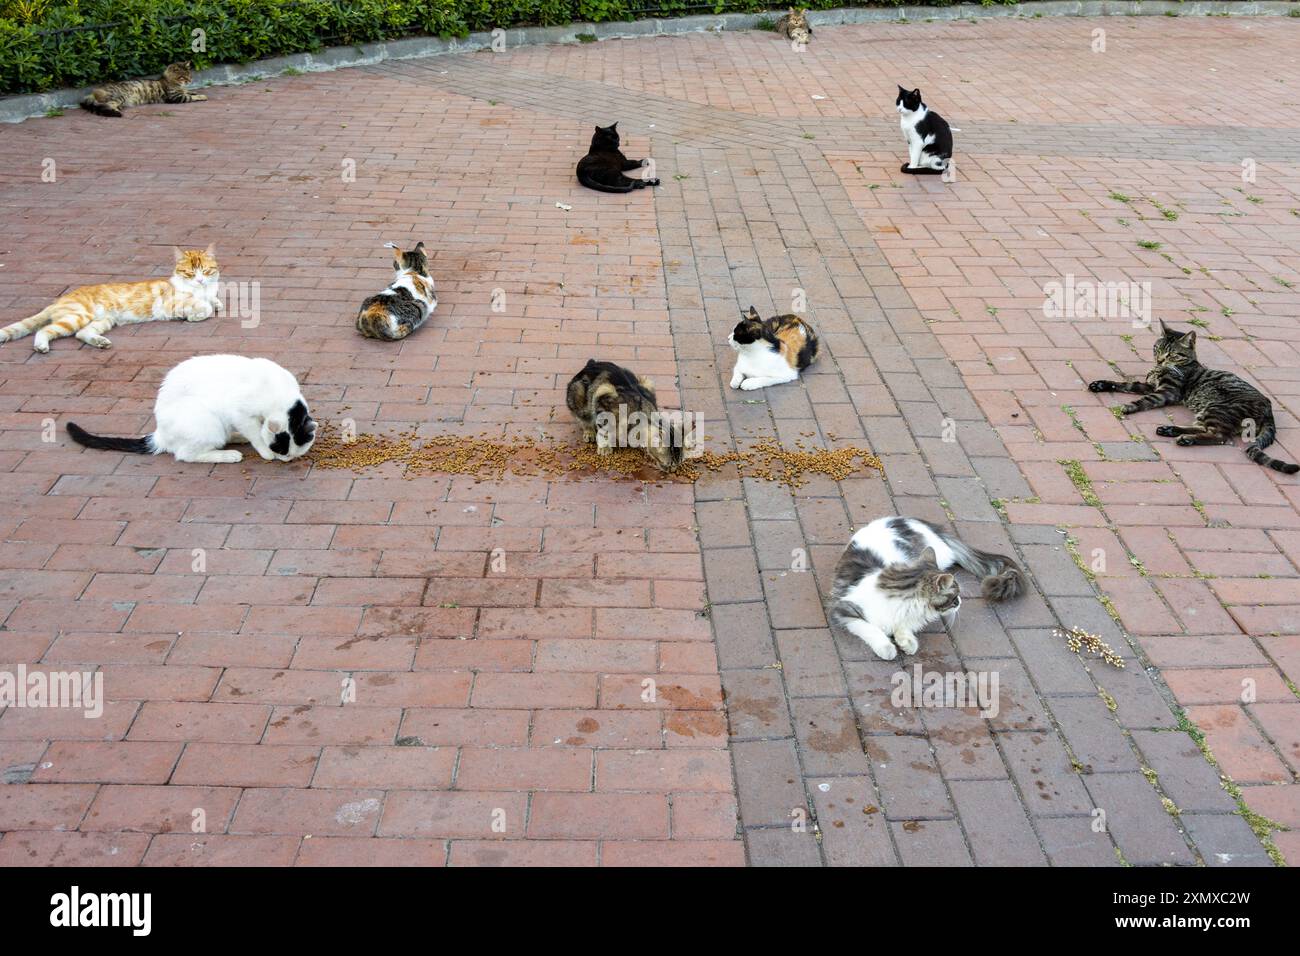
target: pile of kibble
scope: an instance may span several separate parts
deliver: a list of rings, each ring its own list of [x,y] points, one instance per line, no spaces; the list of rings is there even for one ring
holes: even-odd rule
[[[555,479],[578,474],[604,475],[622,480],[676,481],[691,482],[734,465],[738,476],[778,482],[796,490],[818,474],[838,481],[870,468],[884,473],[879,459],[867,449],[854,446],[827,449],[807,448],[801,441],[790,449],[769,438],[755,441],[742,450],[722,452],[705,451],[669,473],[661,471],[638,449],[619,448],[600,456],[593,444],[561,444],[525,437],[510,441],[488,436],[440,436],[420,440],[412,430],[389,436],[373,434],[346,435],[326,425],[307,458],[318,468],[363,471],[390,463],[402,465],[404,477],[437,474],[468,475],[482,480],[501,479],[507,474]]]

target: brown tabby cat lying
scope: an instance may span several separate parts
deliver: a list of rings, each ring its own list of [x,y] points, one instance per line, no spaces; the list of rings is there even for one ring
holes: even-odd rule
[[[1244,451],[1249,459],[1261,465],[1287,474],[1300,473],[1300,465],[1272,458],[1261,450],[1275,441],[1276,430],[1271,401],[1251,385],[1233,373],[1205,368],[1198,361],[1195,352],[1196,333],[1192,329],[1183,334],[1171,329],[1161,320],[1162,335],[1154,345],[1155,366],[1143,381],[1094,381],[1088,385],[1092,392],[1126,392],[1142,396],[1119,409],[1125,415],[1144,410],[1183,404],[1195,414],[1195,424],[1189,427],[1162,424],[1156,430],[1157,435],[1177,438],[1176,445],[1229,444],[1240,434],[1249,443]]]
[[[806,9],[789,8],[788,13],[777,20],[774,28],[777,33],[786,37],[794,44],[807,44],[812,34],[811,28],[808,22]]]
[[[616,364],[590,359],[568,384],[566,398],[567,406],[580,423],[585,442],[594,442],[600,455],[611,454],[615,447],[640,447],[663,471],[671,471],[681,465],[688,447],[683,422],[659,411],[652,382]]]
[[[96,88],[80,102],[81,107],[101,115],[121,118],[123,109],[130,106],[160,103],[182,103],[208,100],[205,95],[188,92],[186,88],[193,76],[192,63],[187,61],[170,64],[159,79],[135,79],[110,84]]]

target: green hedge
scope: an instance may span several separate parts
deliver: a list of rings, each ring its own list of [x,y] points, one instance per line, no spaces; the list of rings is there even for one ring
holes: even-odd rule
[[[319,50],[326,46],[360,44],[420,33],[448,37],[501,26],[561,24],[574,21],[603,22],[649,16],[667,17],[698,13],[753,12],[773,6],[759,0],[0,0],[0,95],[36,92],[159,73],[170,62],[188,58],[200,69],[219,63],[242,63],[266,57]],[[844,0],[804,0],[811,10],[845,6]],[[194,30],[204,30],[204,49],[193,51]],[[907,0],[877,0],[856,5],[899,6]],[[953,5],[960,0],[927,0],[934,5]],[[979,0],[986,5],[1017,0]]]

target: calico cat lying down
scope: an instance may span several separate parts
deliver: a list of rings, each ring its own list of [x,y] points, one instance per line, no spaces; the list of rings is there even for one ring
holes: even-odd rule
[[[183,103],[208,100],[205,95],[188,92],[186,88],[193,75],[192,64],[187,61],[170,64],[158,79],[137,79],[108,84],[94,89],[79,103],[83,109],[105,116],[122,117],[125,107],[159,103]]]
[[[688,443],[681,413],[661,413],[658,408],[653,382],[615,364],[590,359],[569,383],[566,392],[567,406],[581,425],[584,441],[597,444],[598,454],[608,455],[617,447],[640,447],[664,472],[680,467],[686,455]]]
[[[947,571],[955,565],[982,578],[982,596],[992,603],[1014,598],[1026,588],[1023,572],[1011,558],[970,548],[953,535],[921,519],[894,516],[877,519],[855,533],[837,566],[827,613],[831,625],[865,642],[881,660],[894,660],[899,650],[908,655],[918,651],[917,632],[936,620],[957,612],[962,602],[956,578]]]
[[[1176,444],[1182,446],[1231,443],[1239,435],[1249,442],[1245,450],[1247,457],[1255,463],[1286,474],[1300,473],[1300,465],[1272,458],[1262,450],[1275,441],[1276,428],[1271,401],[1246,381],[1231,372],[1207,369],[1199,363],[1195,353],[1196,331],[1181,333],[1169,328],[1161,319],[1161,334],[1153,348],[1156,364],[1143,381],[1121,381],[1099,380],[1088,384],[1092,392],[1125,392],[1139,395],[1138,400],[1120,407],[1121,414],[1182,404],[1195,414],[1195,424],[1189,427],[1170,425],[1157,426],[1156,433],[1162,437],[1177,437]]]
[[[616,123],[606,128],[596,127],[588,154],[579,161],[576,169],[577,179],[583,186],[598,191],[612,193],[626,193],[649,186],[660,186],[660,179],[629,179],[624,173],[649,166],[650,160],[628,160],[619,149],[620,141]]]
[[[797,380],[800,372],[809,367],[819,354],[820,342],[815,332],[808,323],[796,315],[791,314],[762,319],[752,305],[730,334],[728,342],[738,355],[730,384],[732,388],[751,390]]]
[[[401,340],[423,325],[437,305],[434,283],[427,270],[427,260],[423,242],[418,242],[413,250],[403,253],[395,243],[387,243],[385,247],[393,250],[394,281],[383,291],[363,301],[356,320],[356,329],[362,336],[391,341]]]
[[[181,462],[232,463],[242,460],[241,451],[224,448],[229,443],[248,442],[264,460],[289,461],[306,453],[314,442],[316,427],[294,376],[271,360],[230,355],[211,355],[189,358],[170,369],[160,386],[155,406],[156,431],[142,438],[118,438],[92,435],[70,421],[65,427],[72,438],[86,447],[141,454],[172,453]]]

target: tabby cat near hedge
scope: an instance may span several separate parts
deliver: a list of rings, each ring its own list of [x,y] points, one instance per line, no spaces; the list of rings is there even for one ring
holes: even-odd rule
[[[126,107],[160,103],[183,103],[208,100],[205,95],[192,93],[186,89],[193,76],[192,64],[186,61],[170,64],[158,79],[136,79],[113,83],[93,89],[80,103],[81,107],[97,114],[121,118]]]

